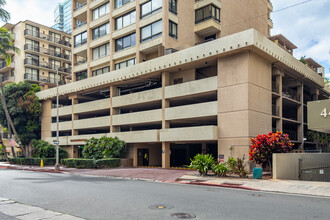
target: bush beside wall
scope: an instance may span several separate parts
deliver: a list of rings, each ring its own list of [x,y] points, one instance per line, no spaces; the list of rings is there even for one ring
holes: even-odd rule
[[[72,158],[68,159],[63,159],[61,162],[64,166],[72,168],[77,168],[82,169],[87,168],[85,169],[100,168],[110,168],[119,167],[120,165],[120,160],[119,158],[103,159],[97,160],[89,159]]]
[[[27,165],[31,165],[40,166],[42,158],[8,158],[10,164]],[[56,159],[54,158],[44,158],[43,161],[44,165],[55,165],[56,161]]]

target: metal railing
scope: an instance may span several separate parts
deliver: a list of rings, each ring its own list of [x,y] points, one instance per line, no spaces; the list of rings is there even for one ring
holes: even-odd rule
[[[282,93],[283,97],[289,98],[297,101],[300,102],[300,95],[295,91],[289,88],[283,88],[283,89]]]
[[[71,60],[71,56],[57,52],[54,50],[47,48],[45,48],[29,44],[25,44],[24,46],[24,50],[31,50],[36,52],[45,54],[53,56],[59,58],[68,59],[66,60]]]
[[[24,35],[32,36],[37,38],[46,40],[52,42],[56,43],[70,47],[71,47],[71,46],[70,42],[63,40],[60,38],[55,37],[44,34],[37,31],[29,30],[30,29],[25,29],[24,31]]]
[[[74,62],[74,66],[77,66],[83,64],[87,62],[87,59],[84,59],[79,61],[75,63]]]
[[[87,2],[86,2],[82,4],[77,4],[76,9],[75,7],[74,11],[81,9],[79,8],[82,8],[87,5]]]
[[[78,24],[73,28],[76,29],[77,29],[83,26],[87,25],[87,21],[83,22],[79,24]]]
[[[30,65],[37,66],[53,70],[54,71],[58,70],[63,72],[70,73],[71,73],[71,67],[65,68],[67,67],[62,67],[57,65],[46,63],[48,62],[42,61],[37,60],[35,59],[28,58],[24,59],[24,65]]]
[[[37,74],[27,73],[24,74],[24,79],[27,80],[38,82],[44,82],[54,84],[56,84],[56,78],[51,77],[47,76],[41,76]],[[65,83],[65,81],[63,80],[58,80],[59,84],[60,85],[66,84]]]

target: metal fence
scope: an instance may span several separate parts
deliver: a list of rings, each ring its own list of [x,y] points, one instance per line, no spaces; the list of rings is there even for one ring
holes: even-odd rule
[[[306,159],[299,158],[299,165],[298,163],[299,174],[298,176],[299,180],[312,181],[319,181],[330,182],[330,161],[318,161]]]

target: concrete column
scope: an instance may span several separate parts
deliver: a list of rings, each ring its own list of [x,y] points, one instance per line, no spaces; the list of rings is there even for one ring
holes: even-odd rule
[[[92,30],[93,29],[89,28],[93,17],[92,16],[92,10],[88,9],[90,8],[89,6],[92,1],[87,1],[87,62],[87,76],[88,78],[92,77],[92,73],[90,65],[90,61],[92,61],[92,49],[90,48],[90,44],[92,40]]]
[[[141,63],[143,59],[143,57],[140,51],[140,35],[141,37],[140,30],[140,1],[136,1],[136,24],[135,22],[136,28],[136,63]]]
[[[75,120],[79,120],[79,119],[78,115],[74,113],[74,106],[79,103],[78,102],[77,96],[72,96],[74,97],[70,97],[70,98],[72,102],[72,136],[77,135],[79,135],[78,131],[74,129],[74,122]]]
[[[45,139],[52,136],[51,127],[52,120],[51,118],[52,100],[49,99],[42,102],[42,108],[41,125],[41,139],[43,140],[47,140]]]
[[[113,115],[114,115],[118,114],[117,109],[114,109],[112,105],[112,101],[113,97],[117,96],[117,87],[112,85],[110,87],[110,133],[117,132],[118,132],[118,129],[112,125],[112,119]]]
[[[170,148],[170,143],[162,142],[162,168],[169,168],[170,166],[170,153],[171,155]]]
[[[284,73],[280,70],[276,68],[275,73],[277,74],[276,79],[276,83],[279,87],[279,98],[277,98],[276,102],[276,106],[278,106],[279,110],[279,117],[280,119],[276,121],[276,126],[277,130],[282,131],[283,129],[283,119],[282,121],[283,113],[283,104],[282,99],[283,81],[283,77]]]
[[[202,143],[202,154],[205,154],[203,155],[207,154],[207,148],[206,143]]]
[[[137,167],[138,163],[138,149],[136,145],[134,143],[133,148],[133,167]]]
[[[315,101],[319,100],[319,89],[315,89],[315,90],[312,95],[313,95],[313,101]]]
[[[303,83],[300,84],[302,85],[297,88],[297,92],[300,97],[300,103],[297,108],[297,119],[300,123],[297,127],[297,137],[299,142],[303,143],[304,134],[303,123],[303,85],[304,87]],[[303,144],[301,144],[299,148],[303,148]]]

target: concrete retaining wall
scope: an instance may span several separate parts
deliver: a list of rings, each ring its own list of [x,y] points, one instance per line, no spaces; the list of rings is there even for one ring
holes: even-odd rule
[[[324,164],[325,162],[329,162],[330,164],[330,153],[289,153],[285,154],[273,154],[273,178],[276,179],[298,180],[300,179],[298,177],[299,173],[299,159],[307,160],[311,163],[316,164]]]

